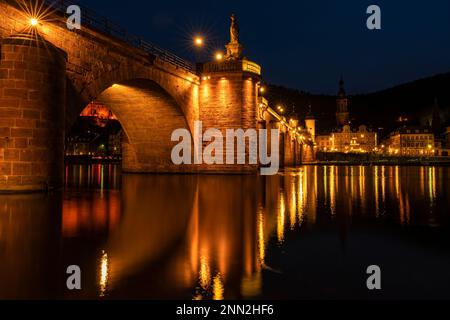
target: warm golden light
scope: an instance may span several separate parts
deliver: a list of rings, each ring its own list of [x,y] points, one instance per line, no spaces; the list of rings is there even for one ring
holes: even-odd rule
[[[336,215],[336,188],[337,190],[335,174],[336,167],[334,166],[333,165],[330,169],[329,179],[328,183],[329,187],[330,205],[331,213],[333,216]]]
[[[201,256],[200,259],[200,267],[199,276],[200,286],[205,290],[207,290],[210,286],[211,278],[211,274],[208,260],[205,256]]]
[[[203,46],[204,42],[204,39],[203,38],[198,36],[198,38],[197,36],[194,40],[195,45],[200,47]]]
[[[224,300],[224,286],[220,272],[213,280],[213,300],[217,301]]]
[[[265,249],[266,251],[265,244],[264,232],[265,224],[264,215],[262,211],[261,211],[258,216],[258,240],[259,258],[260,262],[263,266],[265,263]]]
[[[285,229],[284,231],[285,223],[285,214],[286,208],[284,194],[282,193],[281,192],[280,197],[279,210],[277,218],[277,233],[278,243],[281,244],[284,242],[284,235]]]
[[[100,289],[100,297],[104,297],[106,294],[108,282],[109,274],[109,266],[108,255],[104,250],[102,253],[100,271],[100,283],[99,281]]]
[[[223,54],[219,52],[219,53],[216,54],[216,60],[220,61],[223,60]]]
[[[260,89],[260,93],[265,93],[266,91],[266,89],[263,85]]]
[[[291,199],[289,211],[290,211],[290,224],[291,230],[294,230],[295,229],[297,214],[297,200],[296,185],[296,181],[297,180],[293,179],[291,185],[291,189],[290,193]]]
[[[35,18],[31,18],[30,23],[32,26],[37,26],[39,23],[39,21]]]

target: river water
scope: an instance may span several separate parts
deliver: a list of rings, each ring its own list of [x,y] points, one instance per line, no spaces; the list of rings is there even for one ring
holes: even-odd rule
[[[0,195],[0,299],[311,299],[359,299],[450,298],[450,169],[441,167],[368,167],[306,166],[271,177],[212,175],[123,175],[118,165],[71,165],[66,167],[66,185],[64,190],[47,194]],[[80,266],[82,274],[82,291],[69,291],[66,287],[66,268],[72,265]],[[378,265],[382,273],[382,291],[367,290],[367,266]]]

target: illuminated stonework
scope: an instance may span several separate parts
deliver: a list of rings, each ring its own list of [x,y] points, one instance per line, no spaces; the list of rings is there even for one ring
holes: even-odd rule
[[[328,135],[321,135],[317,137],[317,144],[320,151],[325,152],[361,153],[370,153],[376,151],[378,143],[377,133],[371,132],[363,125],[358,128],[358,130],[352,130],[350,126],[346,125],[340,130]]]
[[[404,127],[392,133],[385,143],[385,152],[390,155],[399,156],[429,156],[436,155],[435,137],[431,129],[432,128],[408,127]]]
[[[80,115],[82,117],[93,117],[98,118],[104,120],[117,120],[117,118],[108,107],[100,103],[96,102],[91,102],[82,112]]]
[[[357,129],[351,127],[350,114],[348,108],[348,100],[344,86],[344,82],[341,78],[339,93],[336,101],[337,105],[336,119],[338,127],[328,134],[324,134],[317,136],[316,140],[318,151],[325,152],[356,153],[370,153],[378,151],[378,134],[368,129],[366,125],[360,125]]]

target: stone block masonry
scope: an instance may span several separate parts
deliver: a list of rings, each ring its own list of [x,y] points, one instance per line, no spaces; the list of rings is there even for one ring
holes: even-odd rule
[[[0,191],[36,191],[46,189],[57,188],[63,184],[64,118],[66,72],[66,58],[65,53],[49,44],[35,34],[18,34],[1,41],[0,80]]]

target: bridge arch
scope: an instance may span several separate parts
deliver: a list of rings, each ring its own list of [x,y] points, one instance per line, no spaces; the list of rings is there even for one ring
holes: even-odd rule
[[[177,102],[169,93],[153,80],[138,78],[115,83],[94,97],[96,101],[108,107],[114,114],[122,126],[124,133],[122,145],[123,157],[123,171],[128,172],[146,172],[150,173],[179,172],[180,168],[174,165],[171,160],[171,153],[173,145],[171,138],[172,132],[177,129],[190,129],[182,107]]]
[[[183,113],[190,128],[192,129],[194,122],[199,117],[198,95],[199,89],[198,76],[177,68],[167,63],[147,57],[143,60],[137,59],[128,59],[122,60],[110,54],[106,56],[96,57],[94,63],[90,64],[89,70],[82,71],[78,74],[74,74],[68,67],[67,74],[67,98],[65,114],[66,114],[66,128],[69,129],[83,109],[92,101],[98,98],[103,92],[116,85],[129,83],[134,80],[138,79],[142,81],[147,80],[156,84],[167,93],[179,107]]]

